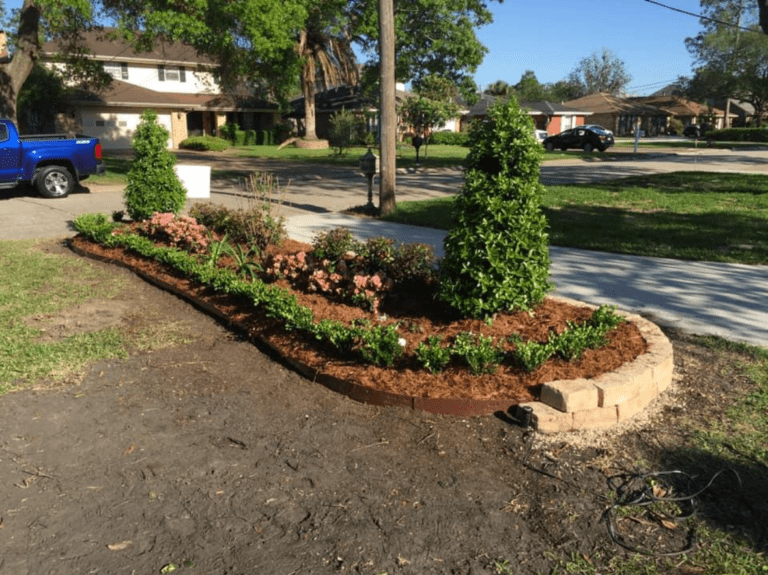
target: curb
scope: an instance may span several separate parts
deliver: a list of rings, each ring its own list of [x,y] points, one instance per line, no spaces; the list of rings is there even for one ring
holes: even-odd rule
[[[649,348],[647,352],[616,370],[590,380],[559,380],[543,384],[540,401],[523,403],[514,398],[504,398],[485,400],[413,397],[369,388],[349,380],[342,380],[286,356],[265,337],[248,334],[245,325],[230,319],[216,306],[180,290],[159,278],[145,273],[121,261],[93,254],[67,241],[67,247],[80,256],[125,268],[146,281],[185,300],[229,327],[249,336],[254,342],[267,349],[283,363],[308,379],[358,402],[380,406],[408,407],[436,414],[462,416],[484,416],[508,411],[515,406],[530,406],[533,411],[532,424],[537,431],[547,433],[609,427],[630,418],[641,411],[660,393],[668,388],[672,381],[673,359],[672,345],[656,325],[639,316],[619,311],[627,320],[637,325]],[[551,296],[557,300],[592,309],[598,307],[571,299]]]

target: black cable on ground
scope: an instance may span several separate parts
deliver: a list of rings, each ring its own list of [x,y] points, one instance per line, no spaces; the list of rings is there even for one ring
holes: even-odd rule
[[[710,488],[718,477],[727,471],[733,474],[740,490],[743,484],[739,475],[733,468],[725,468],[715,473],[703,487],[694,492],[681,495],[670,495],[677,492],[671,485],[666,482],[667,478],[679,478],[687,481],[689,488],[696,477],[679,470],[662,471],[616,475],[608,478],[608,485],[615,495],[612,499],[594,492],[594,497],[603,502],[611,500],[611,504],[604,512],[602,518],[613,541],[629,551],[649,556],[664,557],[676,556],[692,551],[697,546],[697,536],[695,524],[689,528],[684,546],[678,550],[664,552],[644,549],[627,542],[616,532],[616,511],[621,508],[636,506],[644,507],[653,505],[674,504],[680,509],[674,514],[659,510],[652,511],[659,520],[680,523],[692,518],[696,515],[696,498]],[[535,443],[536,431],[528,426],[524,435],[524,441],[530,441],[521,464],[526,468],[579,489],[584,488],[544,469],[528,463]]]

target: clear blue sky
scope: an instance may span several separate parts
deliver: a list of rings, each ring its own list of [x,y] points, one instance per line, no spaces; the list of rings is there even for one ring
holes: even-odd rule
[[[692,60],[684,45],[684,38],[697,35],[702,30],[697,18],[668,10],[642,0],[507,0],[501,5],[493,3],[494,23],[479,30],[478,37],[489,50],[474,79],[481,88],[497,79],[516,84],[525,70],[533,70],[541,83],[554,82],[565,78],[581,59],[605,47],[613,51],[625,64],[632,78],[628,87],[631,94],[644,95],[674,81],[679,75],[690,75]],[[698,15],[700,7],[698,0],[661,0],[665,4]]]
[[[643,96],[675,80],[679,75],[690,75],[692,62],[684,44],[684,38],[697,35],[701,28],[697,18],[672,11],[642,0],[507,0],[502,4],[491,1],[490,6],[494,14],[494,23],[478,30],[478,37],[489,50],[474,79],[481,88],[499,79],[512,84],[517,83],[525,70],[533,70],[541,83],[554,82],[565,78],[578,64],[579,60],[605,47],[613,51],[625,64],[632,78],[628,91]],[[699,0],[661,0],[664,4],[693,13],[700,13]],[[20,7],[23,0],[4,0],[8,9]]]

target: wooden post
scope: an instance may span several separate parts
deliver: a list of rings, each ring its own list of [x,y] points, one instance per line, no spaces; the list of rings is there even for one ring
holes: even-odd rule
[[[379,0],[380,37],[379,48],[381,75],[380,81],[381,91],[380,103],[381,109],[380,143],[381,147],[380,172],[379,210],[382,215],[390,213],[395,205],[395,176],[397,115],[396,111],[395,86],[395,54],[394,13],[393,0]]]

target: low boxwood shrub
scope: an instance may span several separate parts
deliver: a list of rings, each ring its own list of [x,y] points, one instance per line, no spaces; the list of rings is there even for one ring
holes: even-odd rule
[[[429,145],[448,145],[469,146],[470,141],[468,133],[464,132],[439,131],[431,134],[428,141]]]
[[[182,149],[201,151],[223,151],[231,147],[231,143],[221,137],[207,136],[193,136],[182,141],[178,146]]]

